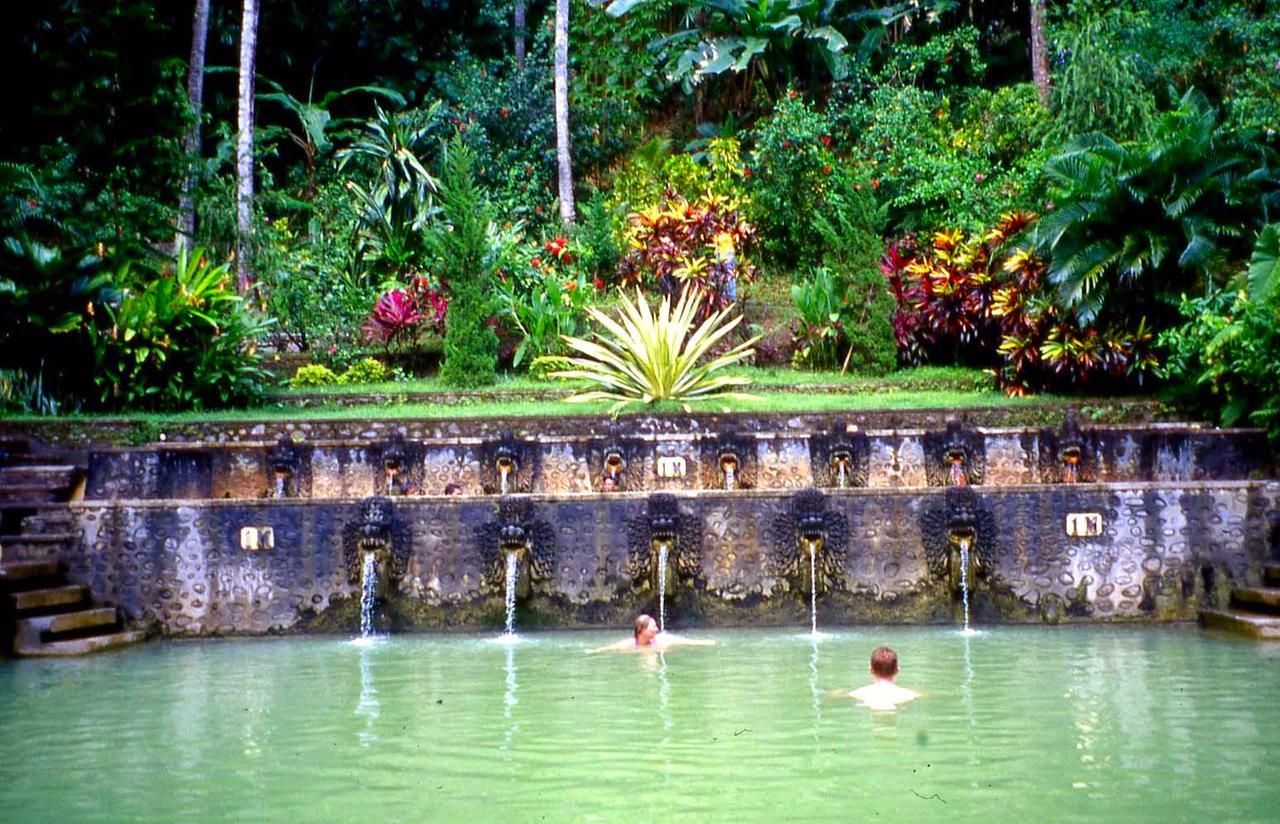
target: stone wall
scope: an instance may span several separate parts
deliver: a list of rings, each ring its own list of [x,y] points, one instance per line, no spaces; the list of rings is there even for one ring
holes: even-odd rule
[[[273,495],[275,466],[286,466],[290,481],[285,497],[337,498],[389,494],[440,494],[448,484],[457,484],[465,494],[495,494],[500,488],[495,462],[505,453],[513,462],[508,491],[555,494],[599,492],[609,456],[620,458],[619,486],[628,492],[723,489],[722,456],[732,455],[737,462],[736,485],[745,489],[791,489],[838,485],[828,462],[836,449],[851,454],[848,486],[888,489],[949,485],[947,454],[963,453],[968,484],[1009,485],[1064,482],[1064,434],[1055,430],[978,428],[947,430],[860,430],[827,420],[828,428],[808,432],[785,428],[768,432],[740,421],[733,430],[719,431],[518,435],[510,431],[494,438],[448,437],[362,441],[284,441],[272,443],[202,444],[98,449],[89,453],[87,499],[140,499],[261,498]],[[1260,477],[1272,471],[1270,450],[1260,430],[1204,430],[1192,427],[1087,427],[1069,438],[1080,482],[1208,481]],[[662,459],[678,459],[682,468],[678,475],[659,471]]]
[[[679,493],[665,499],[640,493],[556,497],[468,498],[392,498],[386,534],[405,559],[386,607],[397,629],[501,627],[503,588],[497,538],[503,527],[517,526],[530,545],[527,592],[520,605],[519,626],[625,625],[636,612],[657,608],[650,533],[658,526],[675,536],[667,609],[674,625],[808,624],[808,562],[797,562],[798,531],[808,528],[824,539],[816,559],[820,623],[903,622],[943,623],[957,620],[958,594],[945,569],[955,569],[946,531],[963,508],[974,526],[973,613],[975,621],[1191,620],[1202,605],[1221,604],[1229,585],[1256,584],[1268,555],[1268,514],[1280,507],[1280,486],[1273,482],[1224,481],[965,488],[962,501],[953,490],[831,490],[821,495],[787,490]],[[97,599],[120,606],[130,623],[181,636],[353,630],[358,624],[358,578],[351,569],[351,531],[369,516],[360,499],[84,502],[72,505],[84,542],[63,557],[70,580],[90,584]],[[1067,537],[1064,522],[1070,513],[1101,514],[1103,529],[1097,537]],[[273,547],[256,551],[241,550],[241,530],[270,527]]]

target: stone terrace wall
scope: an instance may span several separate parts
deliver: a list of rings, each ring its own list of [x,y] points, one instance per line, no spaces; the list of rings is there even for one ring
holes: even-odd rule
[[[973,586],[976,621],[1191,620],[1202,605],[1220,603],[1231,584],[1255,584],[1268,556],[1266,514],[1280,506],[1280,486],[1272,481],[968,488],[977,493],[979,578]],[[63,557],[71,580],[91,585],[97,598],[120,605],[129,622],[187,636],[352,630],[358,626],[357,591],[343,555],[343,527],[360,518],[360,500],[81,503],[72,505],[84,543]],[[795,493],[758,491],[675,494],[680,539],[672,561],[681,566],[667,601],[672,625],[807,624],[808,592],[785,557],[794,550]],[[937,546],[938,510],[946,504],[946,489],[916,490],[832,490],[818,501],[834,545],[847,526],[847,543],[824,548],[819,616],[823,623],[955,621],[957,604],[950,584],[932,568],[926,546]],[[517,496],[532,508],[519,515],[530,534],[542,534],[548,562],[521,606],[520,626],[625,625],[636,612],[657,605],[651,578],[644,578],[650,498],[643,494],[618,493],[563,499]],[[480,629],[501,627],[502,587],[492,535],[500,514],[495,499],[394,498],[394,520],[408,559],[388,608],[398,629]],[[1102,513],[1105,530],[1096,538],[1067,538],[1063,521],[1070,512]],[[240,549],[240,530],[247,526],[272,528],[275,548],[251,553]]]

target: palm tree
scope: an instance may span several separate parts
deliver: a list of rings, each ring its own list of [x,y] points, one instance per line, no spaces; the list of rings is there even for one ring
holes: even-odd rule
[[[1033,77],[1039,99],[1042,106],[1048,107],[1050,102],[1050,73],[1048,59],[1048,50],[1045,32],[1045,0],[1029,0],[1030,20],[1031,57]]]
[[[568,109],[568,36],[570,0],[556,0],[555,21],[555,87],[554,92],[557,140],[558,186],[561,219],[566,224],[572,224],[576,217],[573,190]]]
[[[517,67],[521,72],[525,68],[526,46],[526,23],[527,7],[526,0],[514,0],[513,18],[514,38],[514,50]]]
[[[195,213],[194,204],[194,189],[196,181],[195,165],[201,152],[201,121],[209,11],[209,0],[196,0],[192,33],[192,45],[188,78],[188,92],[189,120],[183,142],[185,168],[181,183],[175,247],[180,251],[188,247],[194,232]]]
[[[236,261],[237,287],[242,294],[246,292],[252,279],[249,262],[252,227],[252,205],[254,193],[254,78],[259,8],[259,0],[243,0],[243,10],[240,46],[237,156],[237,246]]]

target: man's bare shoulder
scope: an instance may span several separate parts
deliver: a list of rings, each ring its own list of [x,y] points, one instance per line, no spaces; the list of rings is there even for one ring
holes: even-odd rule
[[[919,698],[921,694],[907,688],[892,684],[873,683],[849,692],[846,696],[865,705],[873,707],[895,707],[900,704]]]

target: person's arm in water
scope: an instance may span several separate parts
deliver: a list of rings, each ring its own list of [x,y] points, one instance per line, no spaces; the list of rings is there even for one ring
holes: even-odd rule
[[[714,639],[695,639],[677,635],[673,633],[661,633],[655,640],[660,645],[665,648],[679,645],[700,646],[712,646],[716,643]]]
[[[634,639],[624,639],[615,643],[587,650],[587,654],[591,654],[609,652],[628,652],[633,651],[636,647]]]

